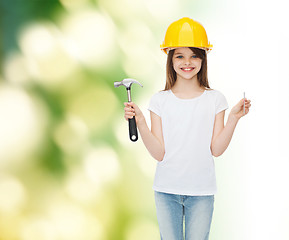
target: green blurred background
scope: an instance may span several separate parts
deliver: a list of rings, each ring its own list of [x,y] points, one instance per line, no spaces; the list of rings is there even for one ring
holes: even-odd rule
[[[1,27],[0,78],[0,240],[145,240],[160,239],[156,216],[152,186],[156,162],[146,150],[140,137],[138,142],[132,143],[128,137],[128,125],[124,118],[123,104],[127,99],[125,87],[114,89],[113,82],[128,78],[136,78],[144,87],[132,85],[132,98],[141,108],[150,126],[149,113],[146,109],[150,98],[155,92],[164,88],[166,55],[160,51],[159,46],[170,23],[185,16],[198,20],[205,26],[210,42],[215,46],[209,57],[209,85],[224,93],[231,109],[243,96],[243,90],[259,110],[249,114],[246,120],[238,125],[229,148],[216,164],[219,191],[216,198],[211,239],[288,239],[289,233],[284,227],[289,224],[287,204],[288,194],[283,194],[283,202],[279,202],[280,211],[267,211],[270,219],[280,219],[274,222],[266,221],[262,214],[266,204],[261,204],[266,188],[259,187],[268,179],[266,170],[272,169],[271,163],[263,160],[275,158],[279,148],[286,141],[274,142],[258,139],[263,133],[265,121],[274,122],[275,117],[263,119],[261,98],[265,99],[270,88],[268,79],[262,68],[267,62],[263,51],[267,43],[276,38],[289,38],[287,33],[268,37],[265,26],[273,27],[267,17],[272,11],[272,5],[263,1],[159,0],[0,0]],[[253,38],[264,48],[255,50],[254,55],[265,62],[248,58],[248,50],[252,45]],[[260,82],[247,78],[249,72],[252,78],[260,77],[267,82],[268,91],[260,92]],[[268,143],[274,154],[261,157],[263,151]],[[289,163],[278,158],[285,173]],[[283,175],[281,182],[288,182],[287,176],[276,173],[274,180]],[[288,189],[286,185],[276,185],[274,189]],[[286,16],[284,9],[274,16]],[[261,176],[255,180],[255,168]],[[288,89],[288,83],[283,81],[283,89]],[[263,10],[256,18],[260,5]],[[270,60],[271,68],[277,66]],[[262,161],[262,172],[258,161]],[[269,71],[269,77],[276,73]],[[260,229],[267,229],[261,235]],[[282,61],[285,70],[286,61]],[[277,133],[272,131],[271,136]]]
[[[152,1],[62,0],[1,0],[1,83],[0,87],[1,129],[0,155],[1,161],[0,190],[0,240],[50,240],[54,239],[81,240],[113,240],[158,239],[159,235],[154,205],[153,192],[151,188],[156,161],[152,159],[143,146],[141,140],[136,143],[129,142],[127,124],[123,116],[123,102],[127,101],[125,88],[114,89],[113,82],[129,77],[136,78],[144,85],[144,89],[132,86],[132,100],[146,102],[153,90],[165,83],[160,81],[165,66],[162,62],[165,58],[159,49],[160,42],[169,22],[180,14],[181,6],[178,1]],[[158,14],[160,9],[171,12],[171,18],[167,18],[167,13]]]

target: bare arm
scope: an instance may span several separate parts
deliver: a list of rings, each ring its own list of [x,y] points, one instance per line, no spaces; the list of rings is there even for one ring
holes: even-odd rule
[[[148,127],[145,119],[141,111],[136,104],[132,103],[126,103],[124,104],[128,107],[125,108],[126,113],[125,118],[131,118],[134,116],[136,117],[136,121],[137,125],[139,131],[143,142],[145,146],[153,158],[154,158],[158,161],[162,161],[165,153],[161,122],[161,118],[157,115],[155,113],[151,112],[151,131]],[[133,108],[129,107],[132,106]]]
[[[225,111],[222,111],[216,115],[215,125],[214,130],[214,135],[215,135],[212,140],[211,149],[213,156],[217,157],[223,154],[223,153],[227,148],[231,140],[236,126],[239,120],[234,117],[234,116],[230,114],[227,121],[225,128],[224,125],[224,115]],[[217,132],[219,133],[216,133],[217,129],[221,130]],[[223,125],[223,127],[217,127],[221,125]]]
[[[156,115],[157,114],[151,112],[151,132],[149,129],[145,120],[139,121],[138,125],[137,125],[143,141],[147,149],[150,153],[152,157],[153,157],[158,161],[162,161],[164,156],[164,146],[162,138],[162,132],[160,126],[161,128],[161,122],[160,117]]]
[[[224,126],[224,119],[225,111],[220,112],[216,115],[215,120],[212,140],[211,143],[211,151],[213,155],[213,156],[217,157],[223,154],[224,152],[227,148],[232,138],[235,129],[238,122],[240,118],[248,114],[251,103],[250,105],[251,100],[245,100],[245,113],[243,113],[243,108],[244,100],[242,99],[234,106],[230,113],[225,127]]]

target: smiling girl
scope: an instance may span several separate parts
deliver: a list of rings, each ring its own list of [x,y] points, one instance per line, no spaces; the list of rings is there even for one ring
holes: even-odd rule
[[[208,42],[205,30],[201,24],[189,18],[183,18],[171,24],[167,30],[164,42],[161,46],[162,50],[168,54],[167,61],[167,75],[165,89],[153,95],[150,101],[149,107],[151,119],[151,131],[148,127],[145,119],[139,107],[133,102],[125,103],[125,119],[135,116],[137,125],[143,141],[150,154],[158,161],[153,187],[155,195],[155,200],[161,240],[183,240],[183,224],[184,223],[186,240],[208,240],[214,207],[214,196],[217,190],[214,162],[213,156],[217,157],[223,154],[230,142],[235,128],[240,118],[248,114],[251,101],[243,98],[232,108],[225,126],[224,121],[225,111],[228,107],[227,100],[221,92],[210,88],[207,76],[207,52],[213,47]],[[243,113],[243,106],[245,100],[245,113]]]

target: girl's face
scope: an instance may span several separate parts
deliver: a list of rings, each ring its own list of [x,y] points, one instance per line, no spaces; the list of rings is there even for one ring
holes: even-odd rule
[[[202,61],[201,59],[196,57],[196,55],[192,52],[190,48],[186,47],[181,47],[175,49],[172,59],[173,65],[173,67],[177,75],[177,79],[181,78],[184,79],[190,80],[197,77],[197,73],[200,71],[202,65]]]

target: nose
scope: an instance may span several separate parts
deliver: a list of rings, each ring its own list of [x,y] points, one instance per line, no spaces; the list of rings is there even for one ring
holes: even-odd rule
[[[191,64],[191,58],[185,58],[185,62],[183,62],[187,65]]]

